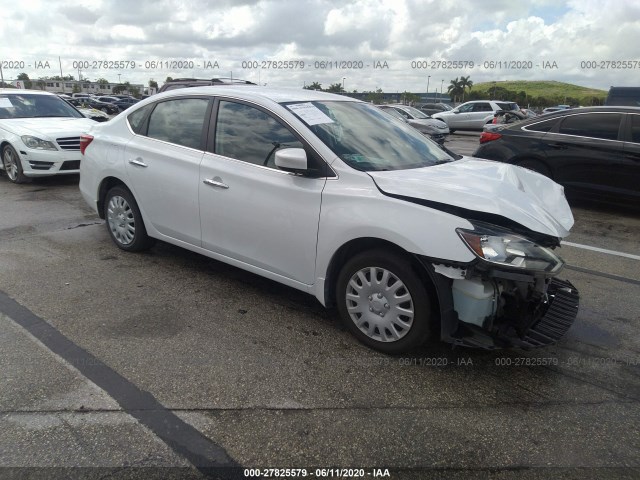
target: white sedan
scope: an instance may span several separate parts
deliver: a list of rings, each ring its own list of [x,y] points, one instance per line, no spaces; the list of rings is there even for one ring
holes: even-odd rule
[[[530,170],[496,162],[464,158],[457,161],[419,132],[369,104],[338,95],[301,89],[289,90],[250,86],[177,89],[150,97],[109,122],[98,124],[83,138],[80,189],[85,200],[106,222],[108,233],[118,248],[133,252],[149,248],[158,239],[228,263],[314,295],[324,306],[335,305],[349,330],[364,344],[387,353],[402,353],[421,344],[432,331],[449,343],[485,348],[513,345],[527,348],[553,344],[567,331],[577,314],[579,296],[571,283],[556,278],[564,263],[553,250],[568,233],[574,221],[560,185]],[[224,290],[211,293],[224,297]]]
[[[85,117],[56,95],[39,91],[8,89],[0,89],[0,151],[2,160],[0,168],[5,171],[9,180],[15,183],[24,183],[31,177],[36,177],[78,173],[81,159],[80,148],[80,136],[96,123]]]

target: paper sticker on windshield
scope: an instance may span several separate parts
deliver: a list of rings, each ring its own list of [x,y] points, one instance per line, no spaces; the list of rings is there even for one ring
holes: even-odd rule
[[[0,98],[0,108],[13,108],[13,106],[9,99],[7,98]]]
[[[319,124],[334,123],[334,121],[315,106],[311,102],[305,103],[286,105],[290,110],[296,114],[310,126]]]

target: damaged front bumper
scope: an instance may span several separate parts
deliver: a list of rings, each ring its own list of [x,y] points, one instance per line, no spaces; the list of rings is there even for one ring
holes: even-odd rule
[[[457,345],[488,349],[515,347],[526,349],[542,347],[556,343],[565,335],[577,316],[579,301],[578,291],[570,282],[558,279],[553,275],[537,273],[517,272],[486,267],[478,263],[467,265],[447,265],[420,258],[435,285],[440,309],[440,334],[442,341]]]

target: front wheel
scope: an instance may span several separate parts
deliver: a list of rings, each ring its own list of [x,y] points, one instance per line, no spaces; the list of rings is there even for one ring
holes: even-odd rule
[[[410,260],[403,256],[383,250],[371,250],[355,256],[345,264],[339,275],[336,287],[336,296],[341,317],[352,334],[367,346],[388,354],[403,353],[423,343],[429,335],[431,318],[429,296],[422,281],[413,269]]]
[[[141,213],[133,196],[129,190],[121,186],[117,186],[110,189],[106,196],[104,204],[104,214],[108,231],[110,236],[116,245],[123,250],[131,252],[135,252],[145,250],[151,247],[155,241],[147,235]]]
[[[6,145],[2,152],[2,158],[4,169],[10,181],[14,183],[19,184],[29,181],[29,178],[24,175],[20,159],[15,149],[10,145]]]

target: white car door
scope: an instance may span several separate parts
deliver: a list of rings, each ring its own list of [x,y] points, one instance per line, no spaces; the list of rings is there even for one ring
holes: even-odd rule
[[[450,112],[446,112],[448,113],[447,123],[450,128],[465,128],[470,118],[473,108],[473,104],[464,104]]]
[[[125,149],[125,166],[131,187],[145,218],[159,233],[197,246],[201,244],[200,220],[198,201],[199,175],[200,164],[203,156],[206,133],[203,129],[210,114],[210,98],[181,98],[158,103],[151,113],[146,127],[128,143]]]
[[[314,280],[317,236],[322,192],[327,179],[300,176],[280,170],[274,164],[274,154],[277,149],[286,147],[301,148],[303,144],[283,123],[261,109],[245,103],[221,100],[217,111],[213,152],[206,152],[201,163],[199,193],[203,247],[211,251],[309,286]]]

